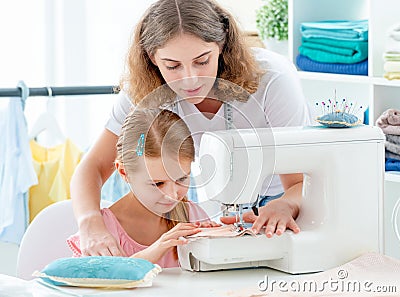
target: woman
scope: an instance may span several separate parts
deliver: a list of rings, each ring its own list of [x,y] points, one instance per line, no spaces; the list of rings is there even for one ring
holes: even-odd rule
[[[71,194],[80,232],[82,255],[124,255],[123,251],[106,229],[100,213],[99,204],[101,186],[113,172],[113,163],[116,157],[116,143],[124,120],[132,106],[140,105],[152,107],[161,106],[172,109],[184,119],[192,133],[197,150],[203,132],[223,129],[306,125],[310,123],[308,110],[294,66],[281,56],[263,49],[253,50],[246,47],[235,20],[227,11],[211,0],[158,0],[147,10],[136,28],[132,44],[129,49],[127,63],[127,73],[121,84],[122,91],[119,95],[105,129],[76,170],[71,183]],[[247,221],[254,222],[253,229],[257,232],[265,225],[265,235],[271,237],[274,233],[280,235],[288,228],[296,232],[300,231],[294,220],[298,213],[301,200],[302,174],[288,174],[267,178],[260,194],[263,198],[284,195],[259,208],[258,216],[247,213],[245,217]],[[232,218],[226,218],[223,223],[232,223]]]

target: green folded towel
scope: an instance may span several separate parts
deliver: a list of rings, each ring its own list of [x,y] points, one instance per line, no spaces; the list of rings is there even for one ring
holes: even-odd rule
[[[304,22],[300,24],[300,29],[302,36],[307,37],[316,37],[329,38],[337,40],[368,40],[368,20],[357,20],[353,21],[343,20],[325,20],[327,21],[308,22]]]
[[[315,61],[323,63],[341,63],[350,64],[357,63],[363,61],[368,58],[368,41],[354,41],[334,40],[326,38],[302,38],[302,44],[299,49],[299,53]]]
[[[386,51],[383,55],[383,59],[386,61],[400,61],[400,52],[396,52]]]

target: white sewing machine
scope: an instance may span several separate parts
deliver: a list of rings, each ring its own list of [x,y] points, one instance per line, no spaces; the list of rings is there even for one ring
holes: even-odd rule
[[[371,126],[362,126],[348,129],[331,129],[319,127],[302,127],[263,129],[249,129],[211,132],[204,133],[201,143],[200,152],[203,186],[208,198],[218,201],[225,205],[241,205],[255,202],[264,179],[271,174],[304,173],[302,206],[296,221],[302,231],[298,234],[288,231],[281,235],[268,238],[263,234],[230,238],[205,238],[196,240],[178,248],[178,253],[181,265],[186,270],[201,271],[264,266],[290,273],[304,273],[322,271],[341,265],[369,251],[383,252],[383,227],[382,216],[384,169],[384,136],[379,128]]]

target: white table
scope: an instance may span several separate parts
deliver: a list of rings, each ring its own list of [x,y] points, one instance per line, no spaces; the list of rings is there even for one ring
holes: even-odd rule
[[[117,296],[121,297],[126,296],[172,296],[176,297],[183,296],[187,297],[206,296],[241,296],[241,292],[263,293],[258,288],[259,281],[264,280],[266,276],[271,279],[286,279],[291,277],[287,274],[270,269],[246,269],[225,271],[209,272],[192,272],[184,271],[179,268],[164,269],[154,280],[153,287],[139,288],[128,290],[105,290],[78,288],[60,287],[60,291],[48,288],[40,284],[36,280],[26,281],[17,278],[4,275],[0,275],[0,297],[14,296],[23,297],[27,296],[31,297],[48,296],[54,297],[69,296],[108,296],[112,297]]]

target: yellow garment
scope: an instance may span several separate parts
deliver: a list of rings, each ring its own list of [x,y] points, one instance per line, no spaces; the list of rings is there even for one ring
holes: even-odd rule
[[[385,78],[389,80],[393,80],[400,79],[400,72],[386,72],[384,75]]]
[[[52,203],[70,198],[70,181],[75,168],[80,161],[83,153],[78,147],[71,142],[68,138],[65,143],[49,148],[44,147],[33,140],[30,141],[30,146],[32,154],[34,168],[38,177],[38,184],[30,188],[29,193],[29,202],[30,222],[44,208]]]

